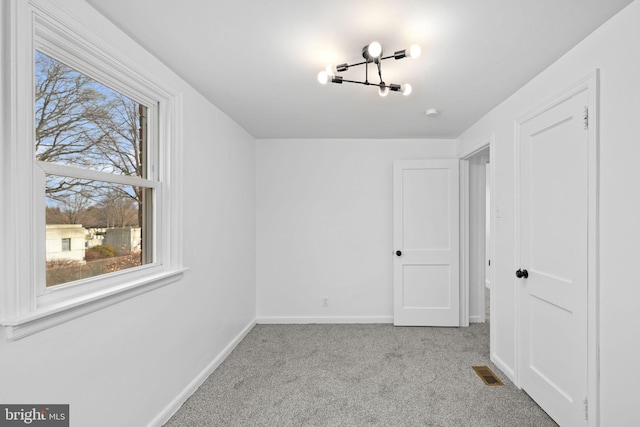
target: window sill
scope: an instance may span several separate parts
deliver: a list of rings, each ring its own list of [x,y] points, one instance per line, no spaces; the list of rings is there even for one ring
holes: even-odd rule
[[[180,280],[187,269],[183,268],[166,273],[163,273],[137,280],[120,287],[111,288],[102,292],[62,303],[41,308],[17,319],[2,319],[0,324],[6,327],[7,339],[13,341],[18,340],[68,321],[85,315],[110,306],[150,291]]]

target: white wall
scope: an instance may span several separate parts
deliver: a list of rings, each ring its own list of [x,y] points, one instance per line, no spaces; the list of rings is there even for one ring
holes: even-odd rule
[[[639,372],[633,369],[640,356],[640,317],[637,309],[640,298],[640,285],[635,270],[640,254],[640,199],[639,195],[640,171],[637,167],[640,150],[638,119],[640,115],[640,56],[638,48],[640,41],[640,2],[635,1],[503,103],[463,134],[459,141],[459,151],[463,152],[495,135],[495,149],[491,154],[496,179],[495,203],[502,209],[502,218],[495,218],[495,282],[491,285],[495,301],[491,316],[498,323],[494,337],[496,345],[495,355],[507,368],[514,369],[514,271],[518,268],[514,263],[514,121],[598,68],[600,72],[600,294],[601,426],[624,426],[637,425],[640,418],[637,411]]]
[[[132,42],[82,1],[59,0],[60,5],[137,60],[169,85],[184,93],[184,195],[184,264],[188,269],[183,280],[14,342],[8,342],[4,330],[0,328],[0,403],[70,403],[72,426],[146,426],[166,409],[225,349],[255,318],[255,142],[252,137],[156,60]]]
[[[260,322],[280,321],[315,322],[358,321],[391,322],[393,313],[392,168],[394,159],[455,158],[455,140],[287,140],[260,140],[256,141],[257,183],[257,315]],[[321,303],[324,296],[329,297],[329,307],[323,308]]]

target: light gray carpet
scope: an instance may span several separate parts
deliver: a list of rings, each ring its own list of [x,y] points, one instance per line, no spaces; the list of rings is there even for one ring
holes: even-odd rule
[[[489,360],[488,324],[473,324],[468,328],[443,328],[397,327],[381,324],[329,325],[257,325],[222,364],[188,400],[166,425],[175,427],[198,426],[461,426],[545,427],[557,425],[522,391],[517,389]],[[488,365],[506,385],[491,387],[485,385],[472,369],[472,365]]]

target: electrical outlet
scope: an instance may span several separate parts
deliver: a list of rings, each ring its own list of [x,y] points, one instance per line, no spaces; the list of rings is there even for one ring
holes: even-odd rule
[[[322,307],[329,307],[329,297],[323,297],[322,300]]]

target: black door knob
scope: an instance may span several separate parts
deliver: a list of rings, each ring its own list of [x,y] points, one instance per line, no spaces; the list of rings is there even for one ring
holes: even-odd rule
[[[524,270],[519,269],[515,272],[517,278],[528,278],[528,272],[525,268]]]
[[[394,253],[398,256],[401,256],[402,254],[403,253],[399,250],[398,250]]]

